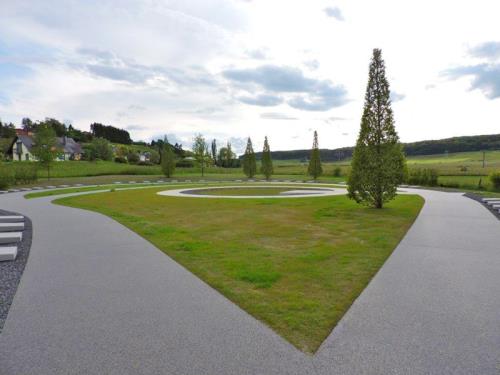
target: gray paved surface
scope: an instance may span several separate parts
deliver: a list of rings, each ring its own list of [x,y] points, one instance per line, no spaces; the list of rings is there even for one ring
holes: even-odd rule
[[[0,207],[28,215],[33,220],[34,234],[30,257],[0,339],[0,374],[263,374],[500,374],[500,223],[478,203],[457,194],[419,191],[428,201],[421,214],[408,234],[313,358],[300,353],[273,332],[231,303],[137,235],[108,218],[95,213],[52,205],[49,197],[25,201],[19,193],[0,196]]]

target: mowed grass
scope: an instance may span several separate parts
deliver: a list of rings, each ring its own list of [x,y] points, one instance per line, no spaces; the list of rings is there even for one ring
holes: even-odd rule
[[[138,233],[203,280],[258,319],[264,322],[298,348],[306,352],[314,352],[388,257],[414,221],[423,203],[423,199],[417,196],[400,196],[381,211],[360,206],[343,196],[294,199],[201,199],[160,196],[155,193],[166,188],[152,189],[121,191],[63,198],[55,201],[60,204],[96,211],[109,216]]]

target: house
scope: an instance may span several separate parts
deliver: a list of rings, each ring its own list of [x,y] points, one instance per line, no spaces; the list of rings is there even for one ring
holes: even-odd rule
[[[36,157],[32,153],[32,149],[34,145],[34,142],[32,134],[27,132],[19,132],[13,141],[7,152],[7,156],[14,161],[27,161],[36,160]],[[80,160],[82,155],[82,149],[81,145],[69,137],[64,136],[62,137],[57,137],[57,147],[60,151],[60,152],[56,160]]]

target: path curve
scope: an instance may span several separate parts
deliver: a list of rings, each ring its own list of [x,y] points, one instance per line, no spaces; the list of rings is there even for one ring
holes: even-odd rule
[[[133,232],[109,218],[98,213],[50,204],[54,197],[25,200],[21,192],[0,196],[0,207],[31,216],[34,232],[30,257],[0,339],[0,371],[1,375],[34,374],[266,374],[498,374],[500,359],[500,222],[478,203],[455,193],[405,189],[409,192],[422,195],[427,201],[412,228],[314,356],[301,353],[268,328],[243,311]]]

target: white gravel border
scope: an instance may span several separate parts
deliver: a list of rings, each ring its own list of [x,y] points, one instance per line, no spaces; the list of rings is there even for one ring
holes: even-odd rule
[[[308,189],[314,189],[314,193],[306,194],[302,193],[292,194],[291,193],[280,195],[270,195],[256,196],[240,195],[236,196],[220,195],[209,195],[193,194],[190,192],[198,190],[217,189],[240,188],[248,188],[249,185],[233,185],[235,186],[215,186],[217,187],[208,186],[196,188],[187,188],[161,191],[157,193],[157,195],[179,197],[202,198],[218,198],[241,199],[255,199],[268,198],[272,199],[277,198],[301,198],[322,197],[327,196],[342,195],[346,193],[345,189],[318,187],[300,187],[292,185],[251,185],[251,187],[264,188],[275,187],[292,188],[299,191],[301,188]]]

